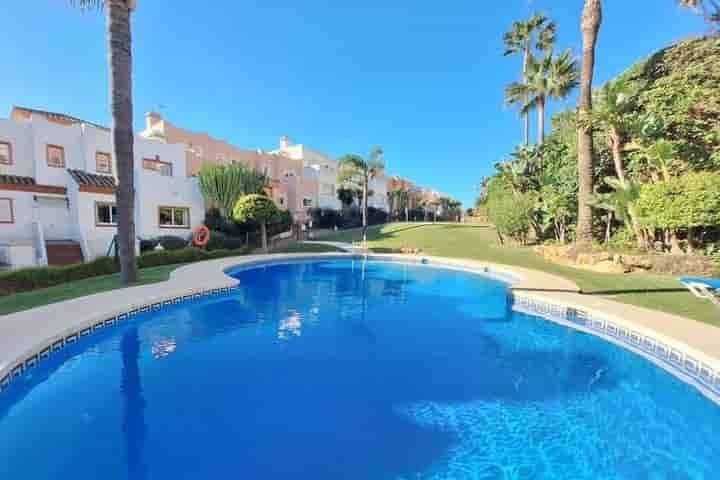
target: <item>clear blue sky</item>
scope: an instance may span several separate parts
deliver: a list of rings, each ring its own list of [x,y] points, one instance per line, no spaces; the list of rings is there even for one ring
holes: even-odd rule
[[[375,144],[385,147],[388,170],[453,195],[468,207],[476,196],[478,182],[521,139],[521,124],[516,112],[503,107],[503,87],[519,75],[520,58],[502,58],[502,35],[512,22],[540,9],[559,23],[559,47],[580,52],[579,18],[582,0],[449,0],[444,2],[415,0],[304,0],[208,0],[141,0],[134,16],[134,90],[136,130],[141,130],[146,110],[157,109],[180,126],[205,131],[243,147],[272,149],[282,134],[335,156],[348,152],[365,153]],[[67,0],[5,0],[0,7],[0,73],[0,115],[6,117],[14,104],[62,112],[109,125],[108,87],[103,16],[97,12],[82,13],[71,8]],[[700,19],[676,6],[674,0],[605,0],[605,22],[599,42],[597,81],[607,80],[637,60],[678,39],[708,31]]]

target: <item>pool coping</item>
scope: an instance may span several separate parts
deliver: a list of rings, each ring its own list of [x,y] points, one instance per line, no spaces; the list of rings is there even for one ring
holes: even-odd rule
[[[561,277],[530,269],[471,260],[420,255],[335,253],[252,255],[225,258],[195,263],[174,269],[167,281],[109,291],[40,307],[0,317],[0,391],[6,388],[12,380],[65,346],[73,343],[80,338],[121,323],[139,313],[211,295],[226,295],[238,288],[239,281],[224,273],[237,268],[301,261],[351,258],[425,264],[487,275],[509,284],[513,310],[538,316],[580,331],[598,336],[644,357],[694,387],[709,399],[720,404],[720,329],[686,318],[616,302],[605,298],[581,294],[576,284]]]

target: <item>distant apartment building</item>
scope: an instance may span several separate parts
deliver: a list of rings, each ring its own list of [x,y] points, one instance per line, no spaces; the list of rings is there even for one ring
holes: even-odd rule
[[[259,150],[242,149],[224,140],[217,139],[204,132],[196,132],[178,127],[157,113],[146,113],[146,128],[139,134],[146,138],[155,139],[172,144],[176,143],[185,144],[187,163],[187,175],[196,176],[203,165],[208,163],[222,165],[240,163],[264,173],[270,179],[269,192],[279,208],[290,211],[297,220],[301,221],[305,218],[307,207],[316,205],[317,199],[315,180],[303,178],[307,176],[302,159],[293,156]]]
[[[92,259],[106,254],[117,229],[117,214],[115,193],[117,170],[110,131],[106,127],[66,115],[20,107],[14,107],[9,119],[0,119],[0,262],[14,267],[31,265],[60,264]],[[136,235],[142,239],[167,234],[187,234],[204,220],[204,204],[196,179],[189,177],[184,146],[137,137],[134,144],[135,164],[135,213]]]
[[[340,209],[341,205],[337,195],[337,180],[338,166],[337,162],[325,154],[301,144],[293,144],[288,136],[282,136],[279,147],[274,153],[287,158],[302,162],[305,177],[313,179],[317,184],[317,190],[313,195],[303,198],[304,207],[315,207],[333,209]]]

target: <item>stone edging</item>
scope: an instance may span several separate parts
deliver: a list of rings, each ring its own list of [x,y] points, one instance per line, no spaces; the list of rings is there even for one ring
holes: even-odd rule
[[[319,254],[260,255],[229,258],[189,265],[174,271],[167,282],[120,290],[114,295],[98,294],[6,316],[0,320],[0,327],[5,322],[42,321],[42,316],[79,305],[86,307],[93,304],[92,314],[77,319],[69,326],[64,326],[51,334],[38,333],[41,341],[25,338],[30,346],[17,348],[13,358],[0,358],[0,392],[16,378],[67,345],[75,343],[78,339],[119,324],[140,313],[212,295],[226,295],[236,289],[239,282],[224,273],[236,268],[300,261],[340,258],[359,258],[421,264],[454,269],[487,275],[510,284],[513,310],[538,316],[574,329],[598,336],[644,357],[697,389],[708,398],[720,404],[720,356],[710,354],[652,328],[588,305],[585,296],[579,295],[577,286],[567,280],[537,271],[473,261],[438,257],[377,254],[362,255],[343,253]],[[97,312],[97,304],[104,295],[109,299],[127,294],[128,302],[120,298],[117,306],[109,305]],[[650,312],[636,307],[628,306],[622,310],[630,315]],[[693,321],[655,312],[656,315],[686,322]],[[563,298],[557,299],[544,292],[563,292]],[[143,302],[137,303],[135,293],[144,298]],[[204,283],[207,288],[196,288],[197,283]]]

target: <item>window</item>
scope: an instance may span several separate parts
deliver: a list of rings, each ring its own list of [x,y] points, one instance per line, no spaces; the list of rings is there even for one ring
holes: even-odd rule
[[[117,226],[117,208],[115,204],[111,203],[100,202],[96,202],[95,205],[96,222],[96,226]]]
[[[64,168],[65,166],[65,161],[64,148],[60,146],[54,145],[47,145],[46,153],[47,155],[47,163],[49,167]]]
[[[280,206],[284,206],[285,202],[285,198],[280,196],[279,201]]]
[[[7,164],[9,165],[13,163],[12,152],[12,145],[8,142],[0,142],[0,164]]]
[[[183,207],[159,207],[159,226],[165,228],[190,228],[190,215],[189,208]]]
[[[308,207],[312,207],[313,203],[313,200],[310,198],[305,197],[307,198],[303,198],[303,207],[308,208]]]
[[[14,223],[13,200],[9,198],[0,198],[0,224],[10,224]]]
[[[101,173],[112,174],[112,157],[109,153],[101,152],[96,152],[96,172]]]
[[[147,170],[157,171],[163,176],[172,176],[173,174],[172,164],[168,162],[163,162],[158,157],[154,159],[150,158],[143,159],[143,168]]]

